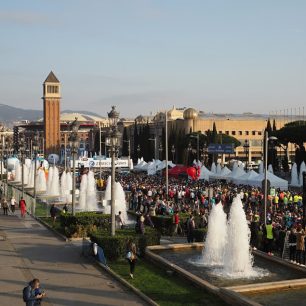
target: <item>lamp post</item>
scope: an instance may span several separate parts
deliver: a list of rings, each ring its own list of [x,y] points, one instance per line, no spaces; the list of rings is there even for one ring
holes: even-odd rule
[[[39,134],[37,131],[34,136],[34,140],[32,143],[32,148],[34,156],[34,183],[33,198],[32,215],[35,216],[36,206],[36,191],[37,173],[37,159],[39,148]]]
[[[21,189],[22,187],[22,194],[21,196],[23,199],[24,195],[24,161],[25,145],[25,141],[23,137],[21,137],[20,140],[19,150],[20,156],[21,168],[22,174],[21,172],[22,176],[22,184]]]
[[[267,129],[264,134],[264,142],[265,146],[264,159],[264,198],[264,223],[266,226],[267,222],[266,218],[267,214],[267,207],[268,183],[267,175],[268,169],[268,146],[269,140],[277,140],[277,138],[273,136],[269,137]]]
[[[157,150],[157,137],[155,136],[154,138],[150,138],[147,140],[152,141],[154,141],[154,158],[157,159],[156,148]]]
[[[140,157],[140,153],[141,149],[139,144],[138,143],[137,147],[136,151],[137,149],[137,155],[139,159]]]
[[[249,154],[249,150],[250,146],[248,140],[245,140],[243,147],[244,148],[244,152],[246,156],[246,164],[245,168],[247,172],[248,169],[248,164]]]
[[[175,149],[174,145],[172,145],[171,150],[172,156],[172,160],[174,164]]]
[[[199,160],[199,142],[200,136],[199,138],[200,134],[198,132],[197,135],[191,135],[190,138],[196,138],[197,140],[197,163]]]
[[[1,134],[1,145],[0,143],[1,147],[1,183],[3,186],[3,193],[4,191],[3,176],[3,172],[4,168],[3,170],[4,166],[3,168],[4,164],[3,158],[4,148],[4,136],[5,135]]]
[[[187,154],[188,152],[187,156],[188,154],[188,159],[187,163],[189,164],[190,160],[190,155],[193,149],[192,150],[192,146],[190,142],[189,143],[187,149]]]
[[[109,148],[110,153],[111,157],[111,236],[115,236],[115,156],[117,151],[119,147],[119,144],[120,134],[117,128],[117,125],[119,117],[119,113],[116,111],[115,106],[112,106],[112,110],[108,113],[109,125],[109,133],[106,138],[106,144]]]
[[[69,145],[70,145],[73,162],[72,181],[72,213],[73,217],[75,214],[75,210],[76,198],[75,194],[76,190],[76,166],[75,164],[76,160],[76,156],[78,152],[79,144],[79,139],[78,134],[79,124],[77,120],[77,116],[74,121],[71,124],[71,132],[69,138]]]
[[[158,148],[159,152],[159,159],[161,160],[162,159],[162,155],[163,149],[162,143],[159,144],[159,150]]]
[[[6,151],[4,159],[6,160],[6,173],[5,186],[5,190],[4,195],[7,196],[8,190],[8,169],[7,165],[8,163],[8,159],[11,153],[12,140],[8,137],[5,140],[5,145]]]

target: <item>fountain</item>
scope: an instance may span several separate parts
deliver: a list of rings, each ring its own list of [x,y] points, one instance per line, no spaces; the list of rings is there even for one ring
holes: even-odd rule
[[[96,182],[95,180],[93,171],[89,171],[88,175],[87,176],[87,182],[86,201],[86,211],[98,211],[99,209],[97,202]]]
[[[127,209],[125,195],[125,193],[120,183],[119,182],[115,182],[115,214],[118,215],[120,210],[123,219],[125,223],[128,223],[128,216],[126,211]],[[103,202],[104,209],[104,213],[109,214],[111,213],[111,207],[110,203],[111,197],[111,176],[109,176],[107,180],[107,184],[105,192],[105,194]]]
[[[226,221],[226,215],[223,209],[222,203],[221,202],[216,205],[214,205],[209,216],[208,223],[209,225],[207,234],[204,245],[205,245],[202,252],[202,256],[199,261],[199,263],[202,263],[207,266],[214,266],[223,265],[224,261],[224,252],[227,238]],[[218,239],[215,238],[218,237]]]
[[[21,182],[22,178],[22,173],[20,172],[22,172],[20,163],[18,161],[15,166],[15,177],[14,181],[17,182]]]
[[[37,173],[36,180],[37,180],[36,189],[37,192],[46,192],[47,188],[47,184],[44,170],[43,169],[39,169]]]
[[[63,171],[63,172],[60,179],[61,185],[61,189],[60,187],[61,193],[61,197],[64,202],[66,201],[67,192],[67,188],[66,184],[67,180],[67,176],[66,171]]]
[[[67,194],[66,201],[69,203],[73,202],[72,201],[72,196],[71,192],[73,188],[72,187],[73,183],[72,185],[72,177],[71,172],[67,172],[66,176],[66,180]]]
[[[304,161],[303,161],[300,166],[299,177],[299,186],[302,186],[303,184],[303,172],[306,172],[306,166]]]
[[[59,172],[57,167],[55,166],[49,168],[48,180],[47,187],[47,192],[48,196],[56,197],[60,195],[60,191],[59,176]]]
[[[23,164],[24,172],[24,185],[28,185],[29,177],[29,167],[25,164]]]
[[[290,185],[293,186],[298,187],[299,185],[299,178],[297,170],[297,165],[298,164],[294,163],[291,170],[291,181]]]
[[[259,273],[253,269],[253,257],[251,253],[250,246],[250,229],[249,229],[245,213],[241,200],[238,195],[233,201],[230,211],[228,223],[226,231],[227,231],[227,242],[225,248],[224,255],[225,261],[224,259],[223,275],[232,278],[243,278],[254,277],[259,276]]]
[[[80,187],[80,192],[79,201],[78,210],[83,211],[87,210],[86,209],[86,201],[87,193],[88,177],[85,173],[84,175],[82,175]]]
[[[27,187],[30,188],[34,188],[34,174],[35,166],[34,162],[32,162],[29,169],[28,182],[28,183]]]
[[[50,195],[51,195],[51,189],[53,174],[53,167],[50,167],[48,171],[48,175],[47,186],[47,194]]]

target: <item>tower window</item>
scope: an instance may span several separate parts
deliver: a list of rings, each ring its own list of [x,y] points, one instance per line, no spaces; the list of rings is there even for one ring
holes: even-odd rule
[[[59,91],[59,90],[58,86],[56,86],[48,85],[47,88],[47,93],[58,93]]]

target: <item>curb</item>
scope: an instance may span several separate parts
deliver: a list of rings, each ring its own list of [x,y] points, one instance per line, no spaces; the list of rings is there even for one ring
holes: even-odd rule
[[[40,223],[44,226],[49,230],[52,231],[53,234],[62,240],[65,240],[63,241],[67,242],[70,240],[67,237],[60,233],[50,226],[50,225],[39,218],[37,217],[35,217],[31,215],[31,217],[35,219],[36,221]]]
[[[124,286],[128,288],[129,289],[143,300],[149,305],[155,306],[159,306],[159,304],[158,304],[150,298],[128,282],[112,270],[107,266],[104,265],[95,259],[94,259],[96,264],[111,276]]]

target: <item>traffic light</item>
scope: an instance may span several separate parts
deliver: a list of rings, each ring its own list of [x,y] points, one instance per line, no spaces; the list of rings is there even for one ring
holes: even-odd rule
[[[14,126],[13,131],[13,142],[14,154],[17,154],[19,150],[19,130],[18,126]]]

